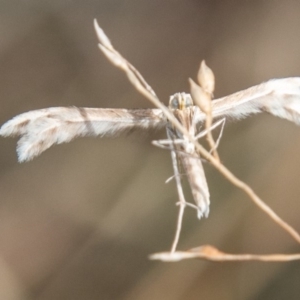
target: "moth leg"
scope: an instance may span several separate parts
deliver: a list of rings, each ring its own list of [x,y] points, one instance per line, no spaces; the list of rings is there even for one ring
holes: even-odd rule
[[[221,140],[223,133],[226,121],[226,118],[222,118],[220,121],[221,127],[218,137],[215,143],[215,146],[208,152],[211,153],[216,149],[217,149]]]
[[[188,202],[184,203],[187,205],[185,206],[188,206],[198,211],[199,209],[199,207],[192,203]],[[177,206],[180,205],[180,202],[177,202],[176,204]]]
[[[167,185],[171,180],[175,179],[175,175],[173,175],[169,177],[165,182]],[[185,173],[179,173],[179,175],[180,177],[188,175]]]
[[[177,144],[182,144],[183,142],[184,141],[180,139],[174,140],[169,140],[165,139],[167,140],[158,140],[152,141],[152,143],[153,145],[163,149],[165,150],[174,151],[178,152],[180,150],[175,150],[173,146],[172,148],[172,145]],[[175,179],[175,176],[177,175],[171,175],[165,182],[166,184],[170,182],[171,180]],[[178,171],[178,175],[181,177],[187,174],[183,174]]]
[[[153,145],[163,149],[172,150],[174,150],[173,149],[172,145],[177,144],[175,145],[182,144],[183,144],[184,141],[182,139],[178,139],[172,140],[167,139],[163,140],[156,140],[152,141],[152,143]]]
[[[226,118],[222,118],[222,119],[218,121],[213,124],[212,125],[209,129],[206,129],[202,131],[197,135],[195,136],[195,140],[197,140],[205,136],[208,132],[213,130],[219,126],[221,125],[221,131],[223,134],[223,129],[225,124]],[[220,133],[219,135],[218,139],[219,141]]]

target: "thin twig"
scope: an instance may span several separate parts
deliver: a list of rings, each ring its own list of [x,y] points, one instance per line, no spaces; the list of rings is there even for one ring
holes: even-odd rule
[[[296,230],[281,218],[253,191],[251,187],[239,179],[233,174],[223,165],[213,157],[210,155],[206,157],[221,174],[226,178],[233,184],[245,192],[261,210],[262,210],[276,223],[288,233],[300,244],[300,236]],[[206,150],[202,151],[202,148],[200,153],[204,156]],[[200,145],[196,145],[197,149],[200,149]]]
[[[160,260],[166,262],[173,262],[188,259],[193,259],[197,258],[216,262],[233,261],[239,262],[240,261],[251,261],[274,262],[285,262],[289,261],[300,260],[300,254],[267,254],[263,255],[257,254],[231,254],[223,252],[214,247],[209,245],[205,245],[197,248],[186,251],[177,251],[172,253],[168,252],[164,252],[152,254],[149,258],[153,260]]]
[[[129,64],[126,59],[121,56],[112,46],[110,42],[107,44],[108,39],[95,20],[95,26],[100,42],[99,47],[112,63],[118,67],[124,70],[134,87],[157,107],[160,108],[165,116],[172,125],[177,129],[192,143],[194,144],[199,154],[207,160],[228,180],[233,184],[245,192],[259,208],[260,208],[276,223],[281,227],[299,243],[300,243],[300,236],[295,229],[292,228],[289,224],[284,221],[267,205],[261,200],[249,186],[234,175],[212,155],[192,137],[189,133],[179,122],[165,105],[161,102],[148,84],[145,85],[145,81],[140,73]]]
[[[212,135],[211,128],[213,123],[212,110],[212,94],[214,86],[214,78],[212,70],[207,67],[203,61],[200,66],[198,73],[198,80],[200,85],[196,84],[190,77],[189,80],[190,86],[191,96],[194,102],[201,110],[205,115],[205,127],[207,132],[206,139],[211,150],[213,156],[220,162],[219,156],[216,149],[217,149],[214,139]],[[208,85],[210,90],[207,90]]]
[[[217,150],[216,144],[213,137],[212,132],[210,129],[213,123],[212,112],[211,107],[210,105],[210,109],[206,114],[205,123],[205,127],[208,132],[207,133],[206,138],[212,152],[213,157],[218,161],[220,162],[220,159]]]
[[[225,124],[226,120],[224,117],[222,120],[221,118],[221,122],[222,126],[221,124],[221,129],[219,133],[218,137],[215,143],[216,150],[218,147],[222,137]],[[210,154],[212,150],[211,148],[210,152]]]
[[[171,249],[171,253],[175,252],[178,244],[181,231],[182,227],[182,223],[184,212],[186,206],[186,202],[183,191],[181,183],[180,173],[179,172],[177,160],[177,156],[173,142],[171,145],[171,155],[174,173],[175,180],[179,199],[179,209],[177,221],[175,234]],[[168,129],[167,131],[168,137],[172,140],[171,134]]]

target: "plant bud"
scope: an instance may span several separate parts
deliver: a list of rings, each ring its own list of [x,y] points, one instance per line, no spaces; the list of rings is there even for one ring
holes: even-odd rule
[[[199,72],[198,70],[197,78],[198,82],[205,92],[209,93],[211,95],[213,94],[215,86],[215,78],[213,72],[206,64],[204,60],[203,60],[200,65]]]
[[[198,85],[190,78],[189,77],[190,89],[192,98],[195,103],[203,112],[207,114],[208,113],[211,111],[211,97],[208,93],[203,90],[203,88]]]

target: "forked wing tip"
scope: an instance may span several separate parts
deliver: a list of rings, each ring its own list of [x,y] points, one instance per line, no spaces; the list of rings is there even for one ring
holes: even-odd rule
[[[13,131],[10,125],[10,121],[8,121],[4,123],[0,128],[0,136],[6,137],[11,135]]]

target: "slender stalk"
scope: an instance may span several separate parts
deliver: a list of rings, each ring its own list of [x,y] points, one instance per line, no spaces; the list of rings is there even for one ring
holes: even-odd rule
[[[290,235],[300,244],[300,236],[295,229],[291,227],[288,223],[281,219],[268,205],[264,203],[248,185],[239,179],[233,174],[221,163],[219,159],[212,155],[192,137],[184,126],[182,126],[172,113],[159,99],[151,87],[134,67],[114,49],[109,40],[103,31],[98,25],[95,20],[94,24],[100,42],[99,47],[102,51],[112,63],[124,71],[135,88],[157,107],[161,109],[168,121],[172,123],[174,127],[180,131],[183,135],[187,137],[190,142],[194,144],[199,154],[208,161],[228,180],[234,185],[244,191],[257,206],[261,209],[276,223]],[[210,127],[211,123],[212,117],[208,117],[206,126]],[[177,228],[176,234],[177,236],[178,229]],[[179,222],[182,219],[178,218]],[[179,233],[181,226],[180,224]]]

